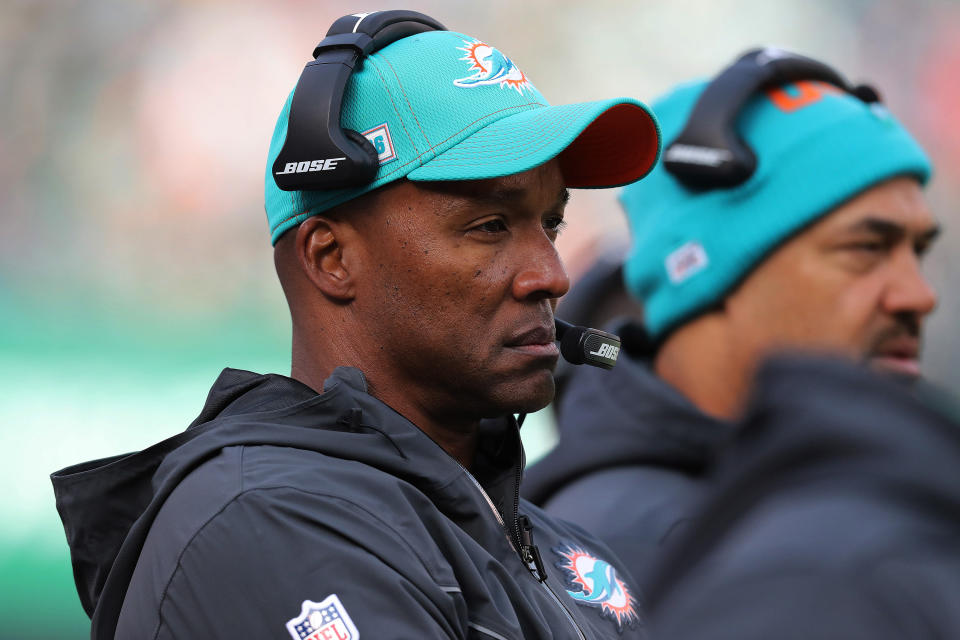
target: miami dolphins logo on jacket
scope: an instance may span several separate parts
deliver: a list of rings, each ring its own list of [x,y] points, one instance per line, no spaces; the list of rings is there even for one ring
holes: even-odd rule
[[[465,47],[458,48],[466,54],[460,59],[470,63],[469,70],[476,72],[471,76],[454,80],[454,85],[464,88],[469,88],[488,85],[496,85],[513,87],[522,95],[525,88],[533,87],[523,72],[505,55],[497,49],[477,40],[470,41],[464,40]]]
[[[624,582],[618,578],[615,568],[607,562],[596,557],[578,546],[564,545],[551,550],[562,558],[555,565],[562,570],[568,586],[567,593],[579,603],[598,608],[601,614],[615,621],[621,632],[626,624],[632,626],[639,620],[634,599]]]

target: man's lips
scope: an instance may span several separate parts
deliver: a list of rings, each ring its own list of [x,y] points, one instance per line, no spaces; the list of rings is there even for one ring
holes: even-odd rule
[[[908,376],[916,377],[921,375],[919,360],[919,340],[908,336],[904,336],[882,342],[872,353],[869,359],[871,366],[881,370]]]
[[[559,356],[559,349],[555,342],[555,328],[552,323],[548,325],[539,325],[520,331],[506,341],[505,346],[534,356]]]

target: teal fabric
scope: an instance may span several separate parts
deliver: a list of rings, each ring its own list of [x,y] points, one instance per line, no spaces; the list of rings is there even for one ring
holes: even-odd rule
[[[928,158],[919,145],[882,105],[868,105],[845,93],[827,92],[817,101],[789,112],[777,107],[766,93],[755,96],[738,116],[738,132],[758,154],[758,170],[748,181],[734,188],[699,191],[688,190],[661,166],[657,166],[644,181],[625,187],[620,198],[627,215],[633,240],[623,273],[628,291],[644,303],[646,329],[658,339],[676,326],[720,301],[771,251],[790,236],[871,186],[896,176],[909,175],[926,184],[932,170]],[[678,135],[706,83],[698,82],[681,86],[653,103],[667,145]],[[695,266],[680,277],[671,277],[668,259],[681,253]],[[799,95],[796,85],[781,87],[789,95]],[[697,255],[692,257],[690,247],[697,247]]]
[[[437,31],[404,38],[369,56],[348,83],[341,116],[342,126],[361,132],[386,124],[397,157],[382,162],[374,182],[361,188],[317,191],[282,192],[271,175],[272,165],[285,140],[292,92],[280,114],[270,146],[265,179],[265,206],[273,243],[287,230],[307,218],[399,178],[415,180],[466,180],[492,178],[529,170],[559,155],[591,124],[614,107],[635,109],[634,119],[641,119],[654,134],[632,149],[621,140],[616,153],[603,160],[604,149],[592,148],[582,152],[594,153],[601,168],[609,166],[609,175],[623,174],[623,162],[642,164],[631,181],[650,171],[660,150],[656,122],[646,105],[630,98],[552,107],[508,58],[470,37],[455,32]],[[619,186],[601,171],[595,176],[566,176],[569,186]],[[487,69],[477,65],[476,59],[482,60]]]

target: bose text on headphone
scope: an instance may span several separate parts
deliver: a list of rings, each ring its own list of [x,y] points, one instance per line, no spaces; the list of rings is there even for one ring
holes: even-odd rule
[[[441,23],[421,13],[403,10],[392,10],[365,14],[353,14],[337,19],[313,52],[314,59],[306,65],[299,79],[292,98],[285,142],[272,167],[273,176],[278,187],[284,191],[334,189],[361,186],[373,181],[378,167],[378,153],[370,142],[356,131],[342,128],[340,121],[342,99],[350,76],[368,55],[402,38],[427,31],[447,30]]]

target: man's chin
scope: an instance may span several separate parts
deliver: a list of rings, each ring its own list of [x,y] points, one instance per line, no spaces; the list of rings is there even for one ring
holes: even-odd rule
[[[536,376],[530,376],[515,384],[510,385],[499,392],[496,404],[500,407],[500,415],[508,414],[531,413],[544,408],[553,400],[555,393],[555,386],[552,374],[543,374]]]
[[[868,361],[869,366],[876,371],[902,379],[913,380],[920,378],[922,373],[918,358],[887,356],[873,356]]]

